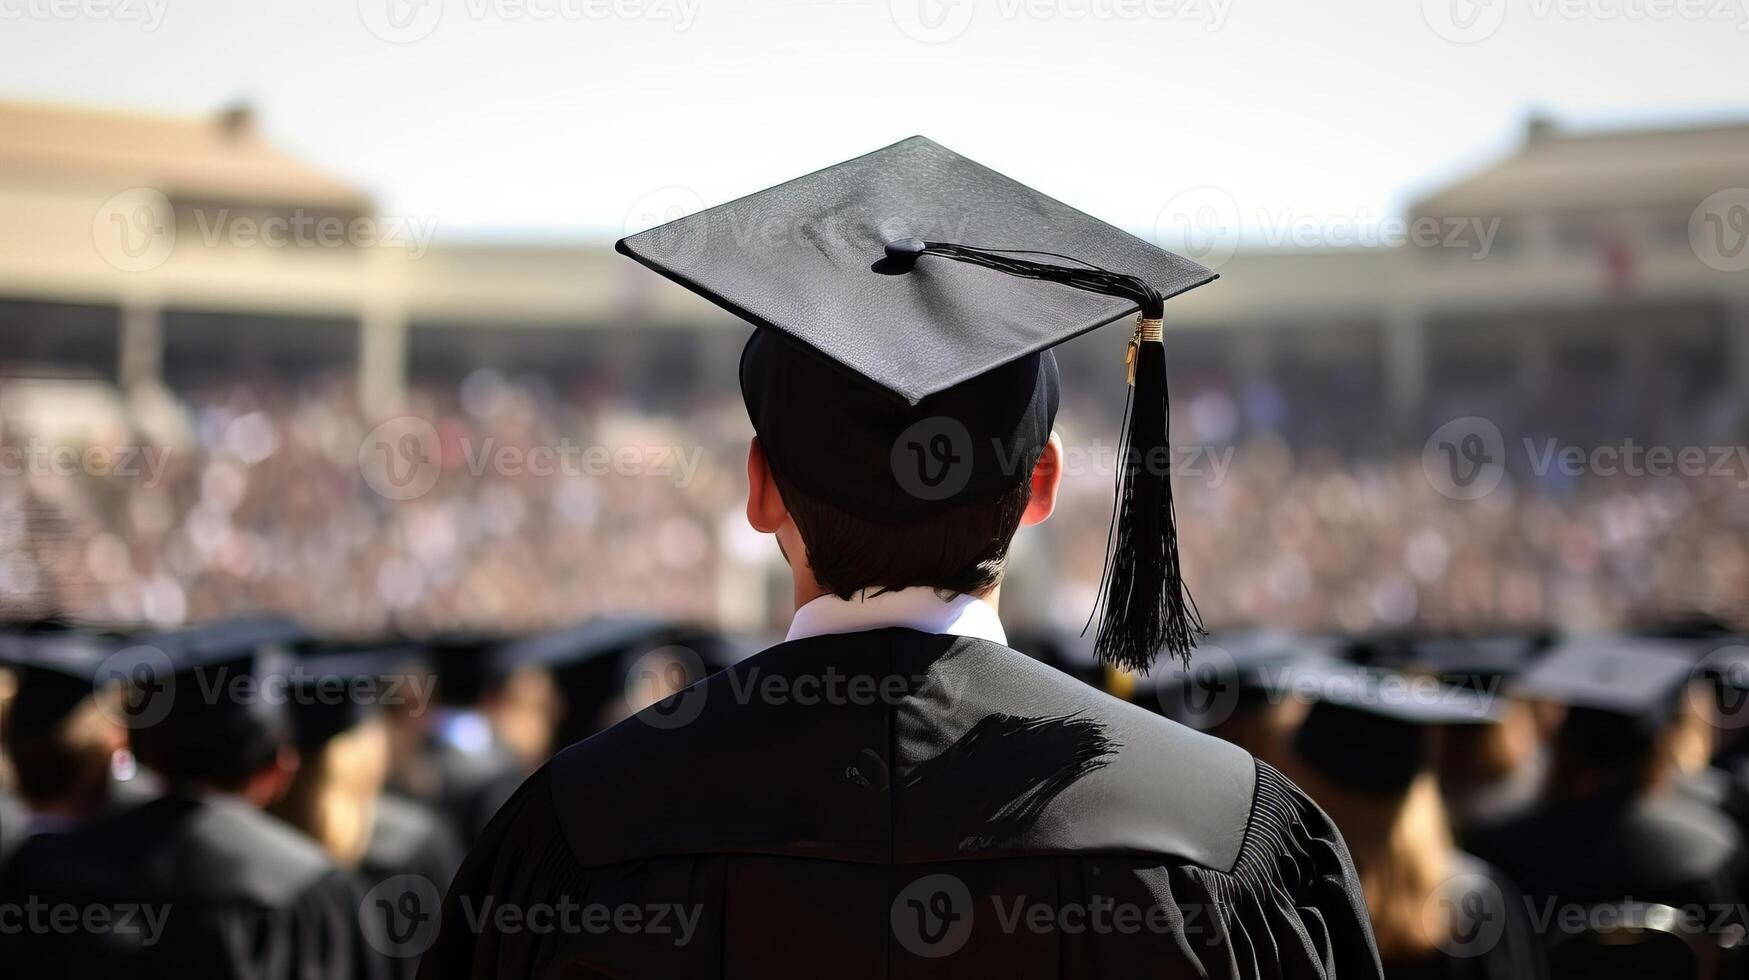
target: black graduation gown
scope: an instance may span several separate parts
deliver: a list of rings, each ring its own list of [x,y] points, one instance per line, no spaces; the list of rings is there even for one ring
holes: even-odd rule
[[[452,830],[435,812],[416,802],[387,793],[378,800],[371,838],[359,864],[358,875],[367,889],[398,874],[418,874],[432,881],[440,891],[446,889],[463,856],[461,846]]]
[[[1429,956],[1410,961],[1385,960],[1385,972],[1393,980],[1536,980],[1547,975],[1543,946],[1521,895],[1502,873],[1469,854],[1460,852],[1455,858],[1449,876],[1436,898],[1450,908],[1454,927],[1443,948]]]
[[[4,868],[7,860],[16,848],[23,843],[27,835],[28,813],[23,804],[5,790],[0,787],[0,868]]]
[[[430,882],[430,890],[420,889],[425,895],[442,895],[462,860],[462,848],[451,827],[436,812],[419,803],[393,795],[385,795],[378,799],[371,836],[357,869],[358,878],[366,889],[376,889],[403,875]],[[392,900],[386,908],[368,900],[362,914],[384,916],[381,935],[396,936],[404,924],[392,918],[398,914]],[[398,960],[396,973],[411,978],[418,964],[417,955],[401,955],[401,949],[391,945],[390,951]],[[391,900],[405,890],[391,883],[386,889]],[[385,892],[378,890],[368,894],[379,897]]]
[[[1324,814],[1281,775],[1237,748],[1101,693],[1015,651],[987,641],[890,628],[787,642],[730,668],[561,753],[520,788],[470,854],[443,904],[435,943],[424,956],[420,977],[834,977],[1042,977],[1377,978],[1380,974],[1364,903],[1345,844]]]
[[[1636,799],[1603,798],[1574,803],[1540,806],[1525,815],[1474,831],[1467,840],[1468,848],[1506,873],[1525,894],[1533,920],[1558,907],[1621,903],[1625,900],[1688,907],[1732,908],[1743,900],[1746,868],[1740,835],[1723,813],[1681,793],[1672,793]]]
[[[386,976],[387,960],[366,943],[359,921],[360,888],[355,879],[337,869],[315,843],[237,799],[215,796],[199,798],[167,797],[95,821],[69,833],[32,837],[16,856],[5,883],[5,901],[34,900],[41,907],[99,908],[114,917],[115,927],[25,931],[9,939],[8,968],[21,964],[20,977],[154,977],[327,980]]]

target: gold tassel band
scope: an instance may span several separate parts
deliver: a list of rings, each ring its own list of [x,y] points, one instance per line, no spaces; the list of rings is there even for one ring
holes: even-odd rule
[[[1126,351],[1126,362],[1127,384],[1134,387],[1136,363],[1140,344],[1146,342],[1163,343],[1163,319],[1149,319],[1139,315]]]

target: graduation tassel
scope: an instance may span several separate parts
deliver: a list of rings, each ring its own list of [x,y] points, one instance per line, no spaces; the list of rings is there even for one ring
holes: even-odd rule
[[[1094,647],[1102,661],[1145,674],[1162,648],[1188,666],[1190,653],[1203,631],[1198,611],[1183,581],[1170,476],[1169,408],[1161,317],[1146,310],[1138,318],[1126,354],[1130,391],[1121,440],[1123,446],[1100,603],[1092,618],[1100,620]]]
[[[1104,663],[1145,674],[1163,648],[1188,667],[1191,650],[1204,632],[1197,609],[1182,577],[1170,475],[1169,409],[1162,329],[1164,297],[1139,276],[1113,272],[1069,256],[1035,250],[986,248],[908,238],[886,243],[887,264],[894,269],[909,269],[921,256],[931,255],[995,270],[1015,277],[1055,282],[1090,292],[1130,299],[1141,308],[1126,354],[1129,393],[1120,441],[1123,445],[1100,599],[1087,624],[1098,620],[1094,651]],[[1065,259],[1070,265],[1035,261],[1026,255]]]

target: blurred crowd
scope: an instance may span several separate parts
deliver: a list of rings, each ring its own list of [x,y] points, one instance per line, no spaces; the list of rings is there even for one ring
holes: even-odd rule
[[[374,430],[356,408],[352,378],[341,374],[294,382],[261,378],[191,388],[132,428],[84,436],[95,444],[145,446],[163,457],[157,477],[27,472],[0,477],[0,611],[16,617],[61,612],[93,619],[173,624],[250,611],[279,611],[335,630],[424,630],[486,624],[520,630],[628,610],[766,629],[782,625],[785,597],[761,579],[781,558],[741,520],[746,421],[732,394],[661,412],[482,369],[455,383],[416,385],[404,420]],[[1719,474],[1658,476],[1537,474],[1521,464],[1479,500],[1446,497],[1428,477],[1422,453],[1338,454],[1262,432],[1180,448],[1175,485],[1189,582],[1209,623],[1268,622],[1306,630],[1352,632],[1401,627],[1449,628],[1478,623],[1608,628],[1684,607],[1742,623],[1749,586],[1749,497],[1740,460]],[[1079,438],[1111,427],[1092,410],[1070,405],[1060,420],[1071,461],[1058,514],[1035,534],[1048,560],[1023,562],[1030,612],[1065,623],[1084,615],[1101,570],[1110,508],[1111,445]],[[432,467],[431,487],[409,497],[372,476],[372,452],[394,465]],[[13,418],[0,444],[24,445],[34,433]],[[1183,443],[1202,439],[1192,404],[1179,428]]]

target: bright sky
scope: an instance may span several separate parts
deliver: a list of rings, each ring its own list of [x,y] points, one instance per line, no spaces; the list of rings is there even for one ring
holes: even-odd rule
[[[0,0],[0,96],[195,114],[247,97],[272,141],[367,188],[387,215],[436,216],[442,237],[605,237],[654,222],[642,213],[720,202],[919,132],[1123,227],[1149,229],[1168,202],[1212,185],[1237,203],[1250,240],[1279,215],[1367,224],[1398,211],[1417,193],[1510,149],[1532,109],[1578,125],[1659,124],[1749,117],[1749,0],[767,0]]]

